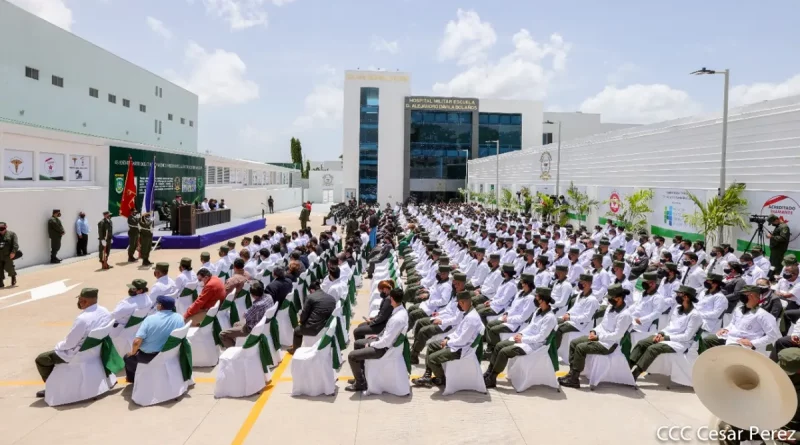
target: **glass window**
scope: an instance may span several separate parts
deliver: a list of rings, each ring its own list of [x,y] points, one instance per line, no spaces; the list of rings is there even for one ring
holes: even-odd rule
[[[447,121],[447,113],[442,112],[439,112],[435,113],[435,122],[438,123],[446,123]]]
[[[379,124],[379,88],[361,88],[361,103],[359,143],[359,199],[363,202],[373,202],[377,200],[377,173]],[[423,116],[417,115],[418,120]]]
[[[424,112],[424,122],[427,123],[434,123],[435,121],[435,113],[433,112]]]
[[[361,106],[378,106],[379,100],[379,88],[361,88]]]
[[[479,116],[479,124],[483,125],[489,123],[489,119],[488,114],[482,113],[480,113]]]
[[[472,138],[471,113],[447,112],[425,112],[423,122],[412,122],[410,130],[410,177],[417,179],[461,179],[465,178],[466,167],[465,163],[470,153]]]
[[[506,114],[499,116],[500,120],[500,124],[507,125],[511,124],[511,116]]]
[[[459,122],[459,113],[451,112],[447,114],[447,122],[451,124],[458,124]]]
[[[522,121],[522,116],[519,114],[513,114],[515,115],[511,115],[511,124],[516,125],[521,125]]]
[[[495,114],[490,114],[489,117],[489,124],[499,124],[499,115]]]
[[[413,123],[422,123],[423,121],[423,113],[419,111],[412,111],[411,114],[411,119]]]

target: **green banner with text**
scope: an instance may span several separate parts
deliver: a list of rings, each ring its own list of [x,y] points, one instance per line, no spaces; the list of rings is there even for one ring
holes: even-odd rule
[[[177,194],[181,194],[184,202],[192,203],[201,201],[205,195],[205,158],[195,156],[113,146],[110,149],[109,174],[109,189],[108,210],[114,215],[119,215],[120,202],[124,189],[125,179],[128,169],[128,159],[131,158],[133,162],[135,183],[137,189],[136,208],[141,211],[143,199],[151,166],[155,159],[156,165],[155,174],[154,197],[156,209],[164,202],[171,202]]]

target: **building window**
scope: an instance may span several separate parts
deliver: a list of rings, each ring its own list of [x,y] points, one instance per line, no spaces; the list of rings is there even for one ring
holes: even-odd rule
[[[365,88],[360,89],[360,121],[359,144],[359,201],[364,202],[377,202],[378,134],[379,108],[379,88]]]
[[[28,67],[26,65],[25,70],[25,76],[32,79],[37,80],[39,80],[39,70],[34,68]]]
[[[161,87],[156,86],[155,89],[155,96],[161,98],[162,96],[163,91],[162,91]]]
[[[139,106],[140,112],[146,112],[146,105],[142,104],[140,104],[140,108]]]
[[[157,135],[158,133],[158,120],[155,120],[155,129],[154,131]]]
[[[466,176],[466,162],[470,158],[473,137],[471,112],[415,111],[411,113],[410,138],[410,168],[409,177],[413,179],[454,179],[463,180]]]
[[[89,90],[89,94],[90,96],[95,98],[99,98],[99,92],[98,90],[94,88],[90,88]]]
[[[162,121],[159,120],[158,123],[158,134],[161,135],[162,133]]]
[[[189,122],[189,126],[192,127],[194,126],[194,123],[191,119]]]
[[[553,143],[553,133],[543,133],[542,144],[543,145],[547,145]]]
[[[123,106],[129,108],[130,108],[130,100],[126,99],[123,99],[122,102]]]
[[[58,76],[53,75],[52,78],[52,85],[63,88],[63,78]]]
[[[207,166],[207,170],[206,183],[209,184],[216,184],[216,167],[212,166]]]
[[[116,104],[117,100],[115,95],[109,94],[108,97],[108,101],[111,103]]]
[[[230,178],[230,168],[226,167],[224,167],[223,170],[223,179],[222,183],[227,184],[231,183]]]
[[[223,167],[217,167],[216,172],[216,183],[219,184],[223,184],[223,173],[224,175]]]
[[[496,155],[498,147],[495,141],[499,141],[499,152],[501,154],[522,149],[522,114],[487,113],[479,113],[479,127],[478,142],[479,150],[478,157]]]
[[[168,120],[171,121],[173,120],[173,116],[172,114],[168,114]]]
[[[181,118],[180,121],[180,122],[183,126],[185,123],[185,118]]]

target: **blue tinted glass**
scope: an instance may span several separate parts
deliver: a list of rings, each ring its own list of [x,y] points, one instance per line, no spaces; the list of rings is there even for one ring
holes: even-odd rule
[[[435,114],[435,122],[438,123],[446,123],[447,121],[447,113],[441,112],[439,112]]]
[[[472,113],[460,113],[459,116],[459,123],[466,124],[471,124],[472,122]]]
[[[471,113],[445,112],[425,112],[424,124],[412,122],[410,132],[410,170],[409,174],[411,178],[436,179],[464,179],[466,170],[466,160],[469,156],[472,140]]]
[[[435,113],[433,112],[424,112],[424,122],[427,123],[434,123],[435,121]]]
[[[511,123],[515,125],[521,125],[522,121],[522,116],[519,114],[513,114],[515,115],[511,115]]]
[[[447,113],[447,122],[451,124],[458,124],[459,122],[459,114],[454,112],[449,112],[451,113]]]
[[[479,124],[487,124],[489,123],[489,119],[488,114],[484,113],[480,113],[479,116]]]
[[[500,124],[502,124],[507,125],[511,123],[511,116],[506,114],[502,114],[504,115],[500,115]]]
[[[498,124],[499,122],[499,115],[495,114],[490,114],[489,117],[489,124]]]
[[[374,202],[377,198],[377,178],[378,144],[379,100],[379,88],[361,88],[360,95],[361,102],[359,142],[359,200],[366,202]]]
[[[422,123],[423,121],[423,113],[419,111],[413,111],[412,110],[411,115],[412,122],[417,123]]]

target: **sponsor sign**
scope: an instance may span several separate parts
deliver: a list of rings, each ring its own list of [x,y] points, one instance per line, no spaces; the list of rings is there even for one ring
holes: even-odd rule
[[[39,154],[40,163],[39,174],[39,180],[51,180],[64,181],[64,154],[49,153],[43,152]]]
[[[92,181],[91,169],[92,167],[92,157],[85,155],[69,155],[68,161],[69,181]]]
[[[33,162],[33,152],[9,149],[6,149],[4,155],[4,179],[14,181],[33,181],[33,171],[34,167]]]

